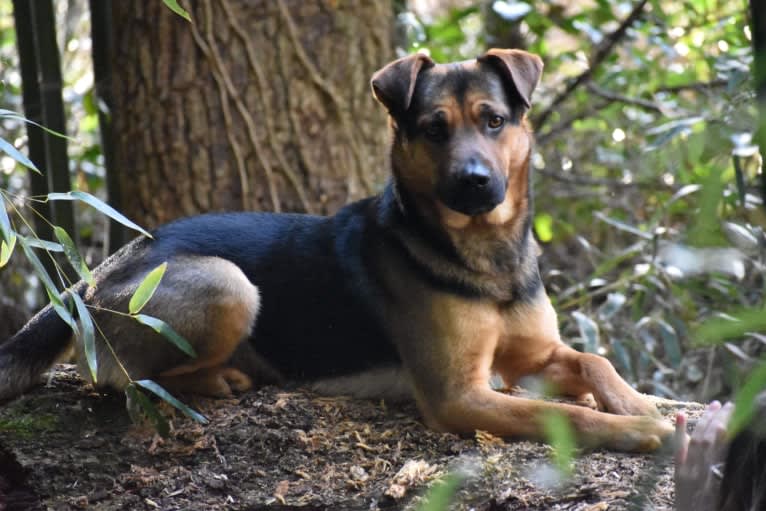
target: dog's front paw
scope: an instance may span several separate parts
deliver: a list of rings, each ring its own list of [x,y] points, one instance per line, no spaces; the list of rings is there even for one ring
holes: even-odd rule
[[[674,432],[674,428],[672,424],[666,420],[648,417],[629,417],[624,419],[629,419],[624,425],[624,429],[612,438],[613,444],[609,447],[624,451],[642,453],[646,453],[655,451],[664,445],[670,445],[673,439]]]

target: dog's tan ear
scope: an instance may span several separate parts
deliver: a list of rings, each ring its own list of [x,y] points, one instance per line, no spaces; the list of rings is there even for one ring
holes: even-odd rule
[[[419,72],[433,66],[434,62],[426,55],[418,53],[395,60],[373,74],[371,81],[371,85],[374,97],[385,106],[391,116],[396,117],[406,112],[410,105]]]
[[[480,62],[494,63],[499,64],[497,68],[513,83],[521,98],[527,108],[531,107],[531,94],[539,83],[543,67],[543,63],[540,57],[522,50],[512,49],[490,49],[482,56],[477,59]]]

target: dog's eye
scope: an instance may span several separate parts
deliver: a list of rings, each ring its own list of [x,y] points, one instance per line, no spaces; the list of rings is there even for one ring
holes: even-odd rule
[[[493,115],[489,118],[487,126],[492,129],[497,129],[504,125],[505,119],[501,116],[497,115]]]
[[[438,141],[442,140],[446,137],[447,133],[447,129],[445,123],[439,120],[428,123],[424,129],[425,136],[434,141]]]

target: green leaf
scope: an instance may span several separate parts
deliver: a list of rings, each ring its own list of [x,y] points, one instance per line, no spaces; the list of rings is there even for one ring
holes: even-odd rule
[[[152,239],[152,237],[150,233],[133,222],[104,202],[92,195],[81,191],[71,191],[73,192],[62,193],[54,192],[47,195],[47,200],[78,200],[89,205],[118,222]]]
[[[553,455],[554,461],[558,468],[564,473],[568,475],[572,474],[572,463],[576,449],[576,443],[574,431],[569,419],[564,415],[558,412],[552,410],[546,412],[542,418],[543,427],[547,441],[553,448]]]
[[[73,332],[78,333],[77,323],[71,313],[65,305],[59,294],[59,291],[40,260],[31,248],[30,240],[23,236],[18,236],[19,242],[27,258],[43,284],[52,306],[59,316],[72,328]]]
[[[10,221],[5,205],[4,199],[2,193],[0,193],[0,232],[8,245],[11,246],[11,238],[14,233],[14,231],[10,223]]]
[[[87,282],[90,286],[95,286],[95,281],[92,274],[81,256],[69,234],[62,228],[58,226],[54,226],[54,234],[61,244],[65,254],[70,263],[83,281]]]
[[[202,424],[207,424],[208,422],[207,418],[184,404],[174,397],[163,388],[155,382],[151,380],[139,380],[134,383],[148,390],[179,410],[186,415],[196,421]]]
[[[450,473],[441,480],[435,483],[429,490],[425,496],[423,502],[418,506],[417,511],[446,511],[449,507],[457,488],[460,483],[462,478],[456,473]]]
[[[39,170],[30,159],[23,154],[10,143],[0,137],[0,151],[2,151],[9,155],[10,157],[20,164],[29,168],[39,174],[42,174]]]
[[[599,332],[598,325],[590,318],[584,314],[578,311],[574,311],[572,314],[577,322],[582,340],[584,344],[585,351],[591,353],[598,353],[599,339]]]
[[[77,140],[64,134],[46,127],[34,121],[28,119],[24,117],[16,112],[10,110],[4,109],[0,109],[0,118],[4,118],[16,120],[39,127],[39,128],[52,135],[57,137],[66,139],[72,142],[77,142]]]
[[[9,246],[5,240],[0,241],[0,268],[6,265],[10,258],[14,250],[17,238],[14,232],[11,237],[11,242]]]
[[[169,425],[167,421],[159,412],[152,401],[142,392],[136,386],[136,382],[129,384],[125,390],[127,401],[127,408],[132,420],[139,423],[140,415],[142,411],[149,419],[159,434],[163,437],[169,436]]]
[[[605,302],[599,307],[598,314],[601,319],[608,322],[623,306],[627,300],[624,294],[617,292],[619,293],[609,293]]]
[[[79,334],[83,343],[83,347],[86,358],[87,364],[91,374],[93,384],[97,383],[98,364],[96,352],[95,339],[95,331],[91,315],[82,299],[78,293],[75,292],[71,294],[77,310],[80,328]]]
[[[167,267],[166,261],[147,274],[131,297],[129,304],[129,310],[130,314],[138,314],[149,301],[151,299],[159,285]]]
[[[30,247],[35,248],[41,249],[50,252],[55,252],[59,253],[65,251],[62,245],[58,243],[37,238],[26,238],[27,242]]]
[[[739,337],[750,331],[766,331],[766,310],[760,309],[745,309],[738,312],[730,313],[729,317],[714,317],[707,320],[698,327],[692,336],[696,340],[695,345],[710,345],[719,344],[723,341],[729,339]]]
[[[682,361],[682,357],[679,338],[674,328],[669,323],[662,319],[656,319],[656,323],[658,326],[663,343],[666,357],[669,361],[672,367],[676,369],[680,367]]]
[[[535,215],[534,223],[535,231],[541,242],[550,242],[553,238],[553,218],[550,214],[543,213]]]
[[[622,341],[613,338],[610,343],[613,355],[616,361],[625,373],[635,377],[630,356]]]
[[[32,265],[39,278],[40,278],[46,290],[58,297],[59,292],[55,284],[48,274],[40,260],[31,248],[30,240],[23,236],[19,236],[19,241],[26,256]],[[63,302],[59,300],[63,306]]]
[[[190,14],[185,10],[178,4],[177,0],[163,0],[164,4],[170,9],[177,14],[187,20],[191,22]]]
[[[728,427],[730,437],[733,437],[749,424],[753,419],[755,412],[756,397],[766,388],[766,362],[762,362],[757,368],[752,371],[743,386],[737,393],[734,399],[734,411]]]
[[[722,233],[720,225],[720,216],[717,211],[726,187],[719,169],[712,167],[704,181],[701,195],[698,199],[700,207],[698,213],[693,221],[688,236],[691,243],[696,246],[717,246],[726,242]]]
[[[197,356],[195,351],[188,341],[179,334],[166,323],[160,319],[142,314],[137,314],[139,315],[132,316],[140,323],[150,327],[160,334],[186,354],[192,357],[196,357]]]

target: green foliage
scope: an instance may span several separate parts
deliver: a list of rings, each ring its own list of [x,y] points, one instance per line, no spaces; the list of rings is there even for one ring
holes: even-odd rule
[[[177,0],[163,0],[164,4],[170,9],[177,14],[188,21],[191,22],[190,14],[179,5]]]
[[[70,295],[75,303],[78,316],[78,323],[80,327],[78,332],[82,339],[84,352],[93,384],[97,383],[98,365],[95,342],[95,332],[93,320],[84,302],[77,292]]]
[[[70,263],[82,280],[86,282],[90,285],[96,285],[93,276],[70,236],[64,229],[58,226],[54,226],[54,234],[59,241],[66,256]]]
[[[449,507],[450,502],[452,501],[463,478],[456,473],[450,473],[442,479],[431,486],[423,501],[417,508],[418,511],[446,511]]]
[[[130,314],[138,314],[153,296],[161,281],[167,268],[167,263],[163,263],[149,272],[139,285],[133,294],[130,300],[128,309]]]
[[[555,465],[564,475],[569,476],[572,474],[573,462],[576,451],[576,439],[574,430],[568,418],[563,414],[552,411],[542,418],[546,441],[553,447],[553,461]]]
[[[124,225],[138,232],[147,237],[152,238],[151,234],[147,231],[133,222],[100,199],[88,193],[81,191],[72,191],[64,193],[51,193],[47,194],[47,200],[58,200],[71,201],[76,200],[87,204],[93,207],[103,214]]]
[[[197,357],[196,352],[186,339],[185,339],[174,330],[168,324],[157,318],[141,314],[137,314],[132,316],[140,323],[148,326],[160,334],[186,354],[192,357]]]
[[[746,382],[738,392],[734,400],[735,408],[728,427],[729,433],[731,436],[735,435],[739,432],[751,422],[755,413],[755,404],[756,398],[766,387],[766,362],[762,362],[750,375]]]
[[[81,339],[86,360],[93,383],[97,383],[98,364],[95,334],[96,327],[88,308],[77,292],[62,292],[32,248],[43,249],[57,267],[59,278],[63,278],[63,274],[50,252],[63,252],[81,279],[90,286],[95,285],[95,280],[69,233],[57,225],[52,227],[59,244],[43,240],[34,233],[19,209],[14,206],[14,210],[19,219],[31,232],[31,237],[19,234],[15,229],[6,207],[5,191],[0,187],[0,233],[3,239],[0,248],[0,268],[8,263],[18,239],[27,260],[42,283],[53,309],[71,328],[75,335]],[[138,286],[129,303],[129,313],[125,315],[153,329],[182,351],[192,357],[196,356],[195,351],[187,341],[162,320],[139,313],[153,296],[168,266],[163,263],[148,274]],[[137,417],[137,410],[142,410],[163,437],[169,433],[168,423],[151,401],[138,387],[148,390],[195,420],[205,422],[204,417],[176,399],[160,386],[151,380],[134,381],[126,374],[130,382],[126,389],[127,405],[132,417]],[[65,193],[49,193],[45,200],[79,201],[89,205],[105,215],[149,237],[149,233],[104,202],[91,194],[81,191],[72,191]],[[1,138],[0,150],[20,164],[39,172],[29,160],[11,145]],[[77,318],[71,309],[73,303]],[[110,343],[105,337],[104,342]]]

